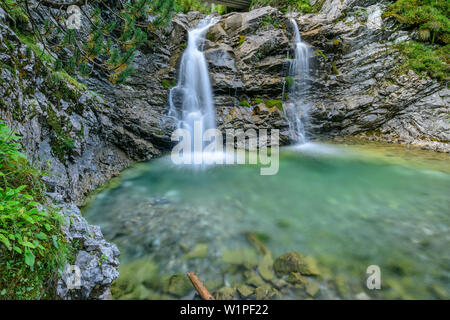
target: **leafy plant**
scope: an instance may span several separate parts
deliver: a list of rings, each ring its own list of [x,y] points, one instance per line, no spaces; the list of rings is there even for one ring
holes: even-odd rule
[[[68,255],[68,247],[62,234],[60,227],[62,219],[58,212],[48,204],[45,195],[45,188],[40,179],[44,173],[32,167],[24,154],[20,152],[19,137],[0,120],[0,275],[1,273],[0,284],[1,291],[0,298],[13,299],[32,299],[49,297],[50,288],[58,275],[58,269],[62,266]]]

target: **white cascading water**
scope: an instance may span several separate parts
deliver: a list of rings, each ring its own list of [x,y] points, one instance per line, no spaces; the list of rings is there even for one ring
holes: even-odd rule
[[[216,125],[215,120],[215,112],[212,91],[206,59],[202,49],[206,34],[209,28],[217,22],[214,18],[207,18],[199,23],[195,29],[189,31],[187,47],[183,54],[180,66],[178,84],[170,90],[169,101],[170,106],[169,115],[174,116],[178,121],[178,128],[185,129],[191,133],[191,137],[194,138],[194,124],[198,124],[196,130],[201,132],[202,137],[205,130],[214,129]],[[201,126],[199,131],[198,125]]]
[[[290,20],[294,30],[295,38],[294,51],[295,55],[290,65],[289,76],[292,80],[291,86],[289,89],[289,96],[285,106],[285,112],[288,119],[291,138],[298,143],[306,143],[305,133],[305,129],[301,119],[306,117],[306,112],[307,112],[304,100],[304,96],[308,89],[309,67],[310,49],[308,45],[302,42],[297,22],[293,19]]]

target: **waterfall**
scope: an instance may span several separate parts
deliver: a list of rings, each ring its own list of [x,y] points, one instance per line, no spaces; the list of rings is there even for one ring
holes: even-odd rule
[[[308,90],[309,67],[310,49],[308,45],[302,42],[297,23],[292,17],[290,20],[293,27],[295,36],[294,51],[294,59],[292,59],[289,70],[289,75],[290,79],[287,83],[289,87],[289,96],[285,105],[285,112],[289,122],[289,129],[291,137],[295,142],[304,143],[306,142],[304,125],[301,120],[306,118],[307,109],[304,100],[305,94]]]
[[[170,90],[169,99],[170,108],[169,115],[177,118],[178,128],[185,129],[191,133],[191,137],[194,138],[194,124],[196,124],[197,134],[200,130],[202,137],[205,130],[216,128],[215,117],[215,112],[211,85],[208,72],[208,68],[205,56],[202,50],[206,34],[209,28],[216,23],[216,19],[206,18],[199,23],[194,29],[188,32],[188,42],[181,61],[177,85]]]

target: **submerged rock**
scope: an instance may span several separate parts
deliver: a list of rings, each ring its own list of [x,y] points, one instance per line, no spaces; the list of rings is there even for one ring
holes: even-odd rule
[[[223,287],[216,292],[216,299],[219,300],[231,300],[235,298],[236,296],[236,290],[235,288],[227,287]]]
[[[197,244],[192,250],[183,256],[183,259],[187,260],[191,259],[200,258],[205,258],[208,252],[208,246],[205,244]]]
[[[258,271],[262,278],[267,281],[273,280],[275,277],[275,275],[273,271],[273,260],[271,256],[269,255],[265,255],[262,260],[258,267]]]
[[[312,296],[310,297],[315,297],[320,290],[320,288],[318,284],[314,282],[309,282],[305,284],[305,289],[308,295]]]
[[[303,275],[320,275],[316,260],[312,257],[296,252],[291,252],[280,256],[274,263],[274,269],[277,273],[282,274],[294,273],[297,272]]]
[[[171,276],[163,281],[163,291],[173,295],[177,297],[182,297],[188,293],[189,291],[193,289],[193,288],[190,282],[185,275],[181,274],[177,274]]]
[[[237,287],[237,290],[239,293],[243,298],[247,298],[254,293],[255,289],[247,285],[244,284]]]

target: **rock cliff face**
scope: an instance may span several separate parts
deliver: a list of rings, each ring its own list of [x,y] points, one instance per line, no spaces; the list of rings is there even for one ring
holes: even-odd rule
[[[311,58],[310,87],[305,96],[305,103],[308,107],[303,119],[310,137],[359,135],[373,139],[395,142],[411,143],[439,151],[449,152],[450,128],[448,119],[449,91],[446,84],[399,69],[405,60],[396,45],[414,38],[415,34],[400,30],[394,22],[383,20],[381,16],[387,2],[364,0],[325,0],[319,13],[302,15],[291,14],[297,21],[303,40],[311,46]],[[287,17],[274,8],[264,7],[244,13],[233,13],[223,16],[217,24],[210,29],[205,46],[214,92],[219,128],[275,128],[280,129],[282,143],[289,143],[288,124],[282,110],[275,107],[266,107],[264,100],[285,100],[286,84],[294,39],[292,27]],[[188,15],[178,15],[174,21],[174,27],[170,33],[172,54],[170,74],[176,74],[176,67],[186,39],[186,30],[195,26],[201,18],[198,14],[192,13]]]
[[[171,149],[170,135],[176,125],[168,116],[167,100],[170,86],[176,82],[178,64],[186,43],[187,30],[195,26],[203,17],[198,13],[175,16],[171,25],[159,32],[156,46],[143,48],[137,52],[134,74],[122,85],[112,85],[96,73],[89,79],[71,80],[62,74],[53,75],[45,59],[38,59],[35,52],[11,28],[11,18],[0,8],[0,114],[10,127],[24,135],[23,143],[29,157],[52,173],[45,180],[49,187],[49,194],[72,220],[66,229],[68,240],[80,240],[77,263],[82,269],[83,288],[75,293],[67,290],[62,280],[58,291],[62,298],[106,298],[110,283],[117,277],[118,249],[104,240],[99,229],[86,223],[78,208],[89,193],[135,161],[151,159]],[[407,72],[398,71],[403,59],[395,44],[409,39],[414,35],[400,30],[391,22],[381,20],[384,2],[365,0],[325,0],[319,13],[306,15],[294,14],[304,40],[312,46],[311,88],[306,98],[310,107],[307,114],[303,115],[310,136],[367,135],[375,139],[412,143],[442,151],[450,152],[449,91],[445,84]],[[222,129],[280,128],[282,143],[289,143],[288,124],[279,102],[283,101],[293,41],[293,36],[288,18],[274,8],[266,7],[247,12],[226,14],[208,33],[204,49],[208,61],[214,93],[218,126]]]

